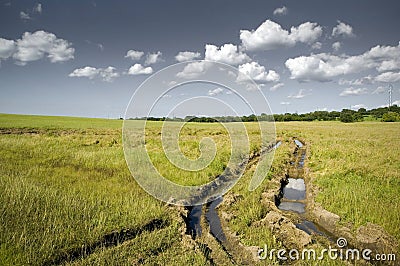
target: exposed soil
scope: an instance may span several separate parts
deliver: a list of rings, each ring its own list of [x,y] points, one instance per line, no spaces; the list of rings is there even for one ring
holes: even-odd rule
[[[339,216],[326,210],[319,204],[313,200],[318,192],[317,188],[313,186],[312,177],[308,168],[306,159],[309,152],[309,148],[303,140],[300,146],[298,142],[294,148],[292,163],[288,163],[286,174],[282,176],[275,176],[269,183],[269,189],[262,194],[262,202],[269,210],[265,217],[253,225],[258,226],[266,226],[270,228],[277,240],[281,242],[285,248],[290,249],[294,248],[299,249],[305,248],[311,244],[317,242],[324,246],[336,246],[336,238],[343,237],[347,239],[349,248],[356,248],[360,250],[368,248],[372,250],[373,255],[378,253],[395,254],[397,259],[398,242],[391,236],[379,225],[368,223],[364,226],[355,229],[352,225],[341,225]],[[300,178],[304,178],[306,189],[306,196],[304,200],[299,200],[306,208],[303,217],[296,213],[286,211],[282,211],[277,208],[281,202],[283,197],[283,189],[288,183],[289,177]],[[225,232],[229,231],[228,222],[234,215],[229,213],[229,206],[242,196],[229,193],[224,198],[224,211],[221,216]],[[252,253],[254,261],[259,261],[257,257],[257,249],[254,247],[245,247],[242,249]],[[296,203],[296,200],[288,200],[289,203]],[[395,262],[387,262],[388,265],[395,265]],[[361,262],[359,263],[368,264],[368,262]]]
[[[42,264],[45,265],[57,265],[61,264],[65,262],[71,262],[78,259],[86,257],[95,252],[96,249],[103,247],[109,248],[110,247],[114,247],[119,245],[134,238],[145,231],[149,232],[160,229],[164,228],[168,226],[168,222],[163,220],[158,219],[154,219],[148,223],[143,226],[138,228],[128,229],[123,229],[119,231],[114,231],[110,233],[105,235],[101,239],[91,244],[81,246],[83,247],[73,249],[60,254],[55,256],[50,260]]]

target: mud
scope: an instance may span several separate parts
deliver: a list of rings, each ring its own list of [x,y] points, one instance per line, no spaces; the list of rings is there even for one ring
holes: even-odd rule
[[[108,248],[117,246],[136,237],[140,234],[144,232],[149,232],[167,227],[169,223],[166,221],[158,219],[154,219],[142,227],[130,229],[123,229],[119,231],[114,231],[101,237],[97,242],[90,244],[86,244],[79,248],[73,249],[65,252],[61,254],[57,255],[52,259],[48,261],[43,263],[43,265],[58,265],[66,262],[70,262],[86,257],[95,252],[97,248],[105,247]]]

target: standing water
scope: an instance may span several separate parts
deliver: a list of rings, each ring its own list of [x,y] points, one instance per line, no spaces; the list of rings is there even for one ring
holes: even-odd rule
[[[315,224],[310,221],[306,220],[305,216],[306,202],[306,187],[303,176],[304,172],[303,169],[306,156],[306,151],[303,143],[296,139],[294,141],[297,147],[294,154],[295,156],[294,161],[290,162],[289,176],[292,175],[291,174],[297,178],[290,177],[288,178],[288,182],[283,188],[283,196],[279,203],[278,207],[280,210],[294,212],[298,214],[300,219],[300,223],[296,224],[297,228],[311,235],[311,234],[326,235],[320,231]]]

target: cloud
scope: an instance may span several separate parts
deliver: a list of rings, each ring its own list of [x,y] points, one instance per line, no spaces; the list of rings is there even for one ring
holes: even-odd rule
[[[287,6],[283,6],[283,7],[275,9],[273,12],[273,15],[286,15],[288,11],[289,10],[285,7]]]
[[[336,42],[332,44],[332,47],[334,51],[338,51],[341,47],[341,43],[340,42]]]
[[[133,50],[129,50],[129,52],[128,50],[125,56],[125,58],[129,58],[135,61],[139,61],[142,57],[144,54],[144,52],[140,51]]]
[[[116,78],[119,77],[119,73],[115,72],[115,68],[110,66],[108,67],[100,70],[99,74],[103,81],[111,82],[112,81]]]
[[[366,108],[368,107],[364,104],[355,104],[357,105],[353,105],[352,104],[351,109],[359,110],[358,109],[362,108]]]
[[[318,50],[322,48],[322,43],[320,42],[314,42],[316,43],[312,44],[311,48],[315,50]]]
[[[69,60],[74,58],[74,48],[70,47],[72,44],[65,40],[57,38],[54,34],[43,31],[37,31],[33,33],[27,32],[23,34],[21,39],[19,39],[15,42],[16,48],[13,54],[13,58],[16,59],[18,64],[22,65],[26,65],[27,62],[34,61],[41,59],[46,55],[52,63],[57,62],[61,62]]]
[[[28,12],[20,11],[20,18],[23,20],[30,20],[33,18],[30,16],[36,13],[37,14],[41,14],[42,12],[42,4],[40,3],[38,3],[33,7],[31,12],[27,11]]]
[[[400,60],[396,59],[398,60],[391,60],[383,61],[382,64],[376,69],[380,72],[382,72],[394,70],[399,70],[400,68]]]
[[[103,44],[99,43],[95,43],[90,41],[91,40],[85,40],[86,43],[91,45],[95,45],[97,47],[102,51],[104,50],[104,48]]]
[[[277,23],[270,20],[266,20],[255,30],[250,31],[248,30],[240,30],[240,38],[245,49],[251,51],[276,49],[282,47],[291,47],[299,42],[311,44],[317,40],[322,35],[322,28],[316,23],[306,22],[296,27],[291,27],[290,32],[284,29]]]
[[[367,76],[353,80],[349,80],[341,79],[339,81],[339,85],[354,85],[358,86],[362,85],[371,84],[375,82],[374,77],[370,76]]]
[[[94,67],[87,66],[85,67],[76,69],[67,76],[72,77],[86,77],[90,79],[94,79],[99,73],[99,69],[98,69]]]
[[[281,105],[290,105],[292,103],[288,102],[280,102]]]
[[[40,3],[38,3],[34,6],[33,11],[34,13],[38,13],[41,14],[42,12],[42,4]]]
[[[237,65],[242,64],[251,60],[249,56],[241,51],[240,52],[238,48],[236,45],[230,44],[225,44],[220,47],[214,46],[216,45],[207,44],[205,47],[205,60],[216,61],[232,65]]]
[[[305,94],[305,90],[304,89],[300,89],[297,94],[292,95],[294,94],[292,94],[288,96],[288,98],[299,99],[303,98],[308,94]]]
[[[356,88],[350,87],[345,89],[338,95],[343,97],[346,96],[357,96],[362,95],[368,93],[368,90],[365,88]]]
[[[353,29],[351,26],[340,21],[337,21],[338,24],[333,28],[332,32],[332,36],[335,37],[341,36],[344,37],[352,37],[354,36]]]
[[[154,73],[152,67],[145,67],[140,64],[137,63],[129,68],[128,73],[130,75],[135,75],[146,74],[146,75]]]
[[[300,42],[310,44],[314,43],[322,34],[322,27],[317,24],[317,23],[306,22],[296,27],[291,27],[291,31],[290,36],[295,42]]]
[[[215,96],[223,93],[224,90],[223,89],[218,87],[219,88],[217,88],[213,90],[209,90],[207,94],[209,96]]]
[[[157,63],[163,60],[161,59],[162,53],[159,51],[155,53],[151,53],[147,54],[146,60],[145,61],[145,65],[149,65]]]
[[[385,72],[375,77],[375,80],[381,82],[390,83],[394,83],[400,81],[400,72]]]
[[[189,61],[199,58],[201,56],[199,52],[195,52],[186,51],[182,52],[179,52],[175,57],[176,61],[180,62]]]
[[[302,81],[330,81],[333,77],[355,73],[374,68],[379,71],[383,69],[389,64],[400,64],[400,46],[382,46],[378,45],[360,55],[352,56],[342,55],[338,56],[327,53],[313,54],[309,56],[301,56],[294,58],[289,58],[285,63],[286,67],[290,70],[292,79],[296,79]]]
[[[240,72],[245,74],[255,81],[260,83],[267,82],[278,82],[280,79],[280,75],[273,70],[266,71],[264,66],[259,65],[259,63],[253,61],[253,62],[240,65],[238,68]],[[249,79],[245,76],[239,74],[237,78],[239,82],[240,81],[246,80]]]
[[[371,93],[374,94],[380,94],[384,93],[388,91],[388,88],[383,86],[379,86]]]
[[[22,11],[20,13],[20,18],[23,20],[30,20],[31,18],[29,14]]]
[[[191,79],[196,78],[200,76],[206,72],[210,65],[209,63],[204,61],[199,61],[201,62],[193,62],[186,65],[183,70],[175,75],[179,78]]]
[[[14,41],[13,40],[9,40],[1,38],[0,39],[0,60],[2,59],[6,59],[10,57],[13,53],[15,50],[16,46]]]
[[[284,83],[278,83],[274,85],[275,86],[270,87],[270,91],[275,91],[284,86]]]
[[[115,72],[115,68],[110,66],[106,68],[97,68],[89,66],[84,67],[76,69],[67,76],[72,77],[85,77],[91,79],[97,78],[101,78],[104,81],[110,82],[114,80],[117,77],[119,77],[119,73]]]

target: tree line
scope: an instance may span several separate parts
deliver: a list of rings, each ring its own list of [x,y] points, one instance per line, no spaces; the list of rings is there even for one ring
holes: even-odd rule
[[[369,117],[386,122],[393,122],[400,121],[400,106],[394,105],[389,108],[387,107],[383,107],[367,110],[364,108],[359,108],[358,110],[344,109],[341,111],[316,111],[302,114],[294,113],[276,114],[270,115],[263,113],[257,116],[253,114],[246,116],[229,116],[207,117],[187,116],[184,118],[150,117],[144,118],[130,118],[133,119],[146,119],[150,121],[170,121],[193,122],[209,123],[220,122],[244,122],[267,121],[274,121],[278,122],[289,121],[339,121],[347,123],[364,121],[365,117]]]

